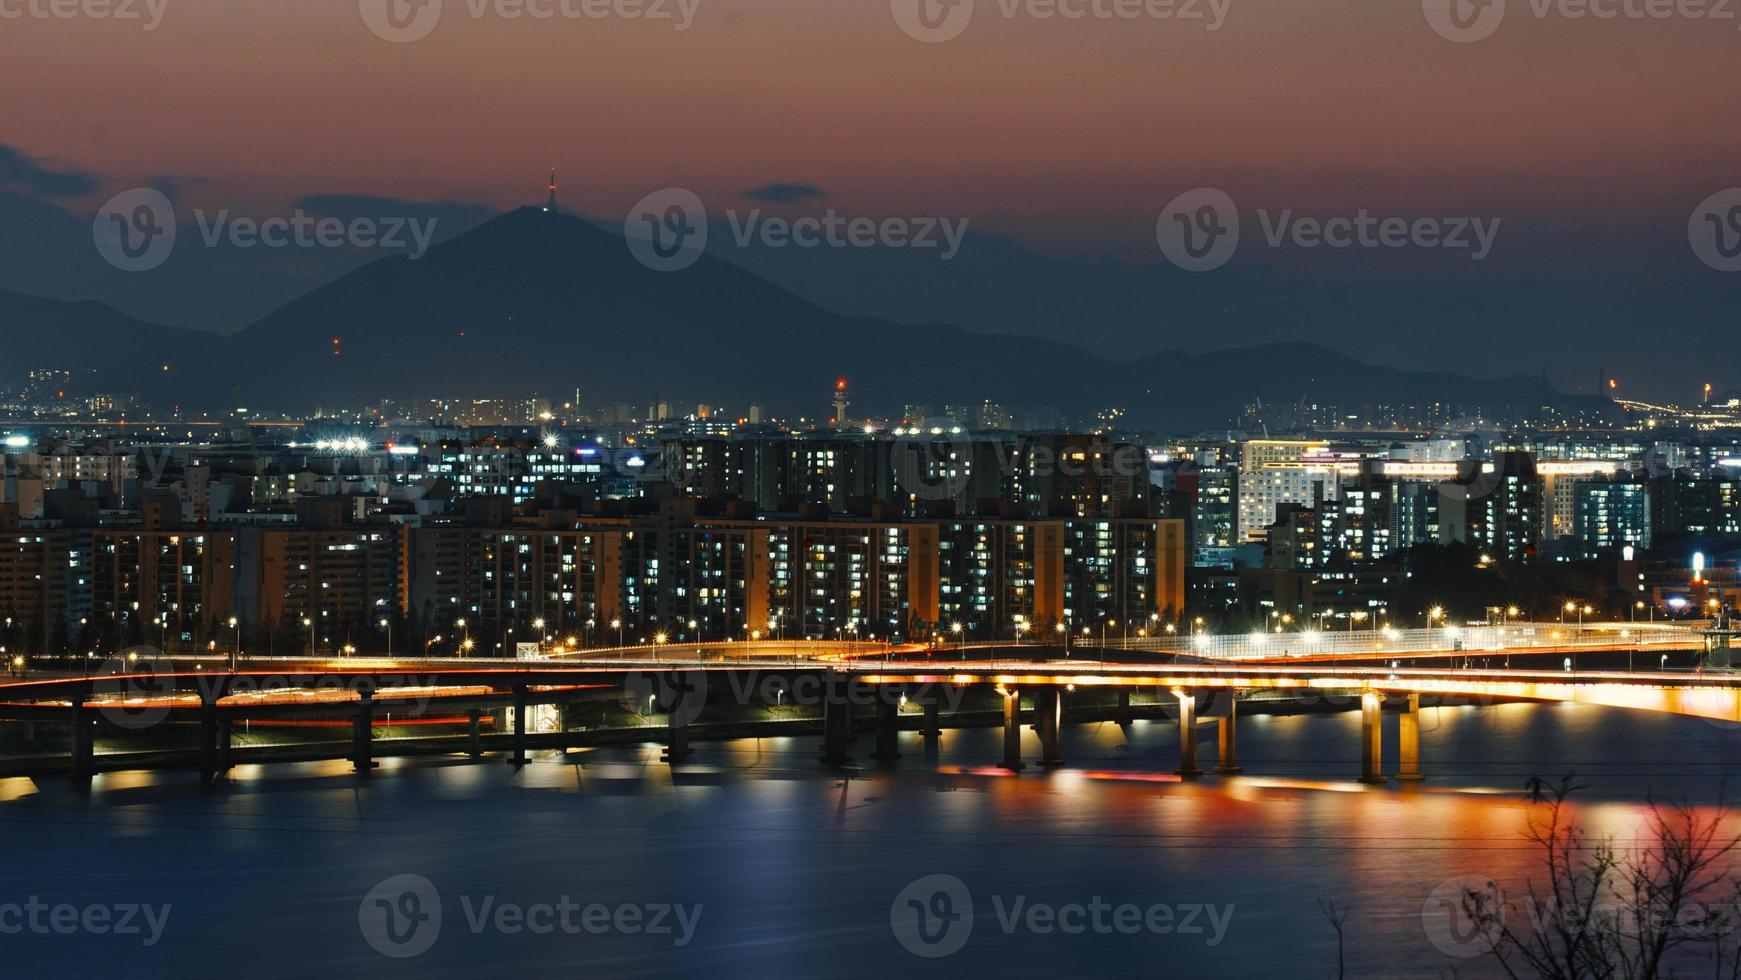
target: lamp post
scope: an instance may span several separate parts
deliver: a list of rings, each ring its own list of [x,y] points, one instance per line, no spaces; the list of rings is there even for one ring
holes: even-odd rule
[[[310,642],[311,646],[310,653],[311,658],[318,656],[313,618],[306,616],[302,618],[302,625],[309,630]]]
[[[379,624],[386,632],[387,645],[386,646],[386,653],[388,658],[392,659],[392,642],[391,619],[386,617],[379,620]]]
[[[233,642],[230,661],[230,670],[232,674],[238,669],[239,659],[239,617],[231,616],[227,621],[233,632]]]
[[[959,622],[955,622],[951,624],[951,632],[957,637],[958,645],[958,651],[961,659],[965,661],[965,641],[963,629],[963,625]]]

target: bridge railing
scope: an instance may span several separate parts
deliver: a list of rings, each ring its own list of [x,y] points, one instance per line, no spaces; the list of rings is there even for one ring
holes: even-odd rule
[[[1589,623],[1585,625],[1552,623],[1515,623],[1499,626],[1452,626],[1412,629],[1381,629],[1331,632],[1314,630],[1191,635],[1136,639],[1111,638],[1103,645],[1109,648],[1183,654],[1213,659],[1239,660],[1297,656],[1301,657],[1451,654],[1578,648],[1602,649],[1661,646],[1682,649],[1703,643],[1703,624]]]

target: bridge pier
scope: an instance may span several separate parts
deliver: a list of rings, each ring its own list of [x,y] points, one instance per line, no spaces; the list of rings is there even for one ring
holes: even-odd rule
[[[1382,770],[1382,694],[1368,690],[1361,695],[1362,725],[1361,734],[1362,760],[1361,783],[1382,784],[1388,781]]]
[[[893,762],[901,757],[898,747],[899,717],[899,687],[884,686],[877,692],[876,747],[874,758],[884,763]]]
[[[471,759],[476,760],[482,756],[481,735],[481,710],[474,708],[467,711],[468,723],[468,753]]]
[[[1221,718],[1218,727],[1218,761],[1213,771],[1218,774],[1236,774],[1244,771],[1237,761],[1236,745],[1237,711],[1237,691],[1229,689],[1227,716]]]
[[[923,701],[923,724],[922,733],[927,754],[936,754],[941,734],[939,697],[936,693],[932,693]]]
[[[1395,778],[1405,781],[1418,781],[1425,778],[1420,769],[1420,696],[1417,692],[1406,695],[1406,703],[1399,719],[1399,768]]]
[[[1037,688],[1035,694],[1035,708],[1039,718],[1037,728],[1040,740],[1043,766],[1054,766],[1062,764],[1060,741],[1062,706],[1062,690],[1054,684]]]
[[[356,772],[369,776],[376,764],[373,758],[373,722],[374,718],[373,703],[374,691],[366,687],[359,691],[359,701],[353,721],[353,748],[352,759]]]
[[[1172,692],[1177,698],[1179,709],[1180,762],[1175,774],[1186,777],[1201,776],[1203,771],[1197,764],[1196,696],[1194,691],[1180,688]]]
[[[1018,689],[1001,689],[1003,717],[1003,756],[1002,767],[1013,772],[1019,772],[1025,768],[1021,758],[1020,693]]]
[[[232,757],[232,750],[234,723],[230,717],[220,715],[217,724],[218,731],[217,740],[217,767],[219,773],[228,773],[233,766]]]
[[[94,719],[86,706],[83,695],[74,694],[71,699],[69,716],[70,730],[70,752],[69,763],[70,773],[74,780],[90,780],[94,775]]]
[[[220,735],[218,713],[216,701],[210,697],[202,700],[200,715],[200,770],[202,779],[208,782],[214,779],[220,771],[219,748]]]
[[[823,750],[820,761],[832,767],[844,767],[850,764],[848,749],[852,733],[852,708],[848,695],[846,678],[831,670],[824,681],[823,718]]]
[[[1117,696],[1117,704],[1115,716],[1116,723],[1122,727],[1127,727],[1131,725],[1133,719],[1132,710],[1132,689],[1127,686],[1123,686],[1118,689]]]
[[[691,755],[687,718],[686,714],[678,708],[673,708],[667,715],[668,722],[666,747],[661,761],[671,764],[679,763],[687,760]]]
[[[512,749],[507,763],[517,769],[522,768],[527,764],[526,719],[528,708],[527,687],[523,684],[514,686],[514,716]]]

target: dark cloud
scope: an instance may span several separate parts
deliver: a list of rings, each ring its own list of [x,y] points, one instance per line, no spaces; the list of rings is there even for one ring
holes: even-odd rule
[[[49,199],[79,197],[95,192],[97,188],[95,176],[85,172],[58,168],[53,164],[32,157],[12,147],[0,143],[0,187],[6,187]]]
[[[181,177],[159,176],[151,179],[146,185],[162,193],[172,201],[179,201],[184,193],[190,188],[202,186],[206,182],[204,178],[194,177]]]
[[[771,183],[742,192],[746,199],[767,203],[786,205],[802,203],[808,201],[828,198],[827,192],[814,185],[795,183]]]

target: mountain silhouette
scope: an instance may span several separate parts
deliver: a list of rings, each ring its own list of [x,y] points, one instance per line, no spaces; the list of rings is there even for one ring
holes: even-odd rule
[[[637,262],[621,236],[577,217],[526,207],[500,216],[433,248],[418,261],[402,255],[377,260],[305,295],[228,338],[142,323],[95,304],[65,304],[0,292],[0,331],[23,366],[65,366],[73,358],[116,391],[137,391],[154,404],[228,408],[234,387],[250,407],[298,411],[370,404],[382,398],[501,399],[581,395],[583,408],[623,402],[640,407],[660,393],[685,412],[698,402],[740,413],[753,403],[785,416],[824,417],[835,377],[852,379],[855,415],[899,416],[904,406],[980,403],[1056,408],[1069,421],[1119,406],[1129,424],[1173,429],[1232,425],[1246,402],[1384,403],[1531,406],[1556,398],[1537,378],[1486,380],[1377,368],[1311,344],[1291,343],[1205,353],[1167,352],[1129,362],[1110,361],[1077,347],[1046,339],[977,333],[946,324],[911,324],[838,315],[710,254],[680,272],[658,273]]]

